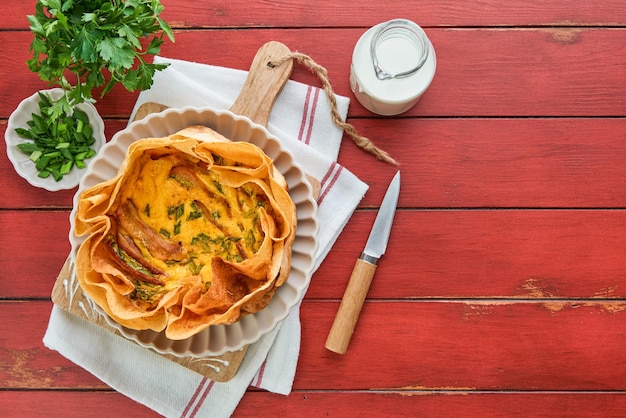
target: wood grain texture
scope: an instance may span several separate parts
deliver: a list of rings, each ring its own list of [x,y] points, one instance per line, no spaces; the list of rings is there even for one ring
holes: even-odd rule
[[[403,190],[399,204],[404,207],[421,208],[626,208],[626,194],[622,193],[626,186],[626,121],[622,118],[507,118],[437,119],[407,119],[395,120],[390,124],[383,120],[361,119],[355,122],[356,128],[374,138],[399,159],[403,173]],[[344,142],[340,157],[343,163],[372,186],[362,205],[376,205],[375,201],[369,197],[383,194],[386,186],[384,182],[394,174],[392,168],[380,167],[386,174],[377,176],[348,140]]]
[[[619,118],[410,118],[395,119],[391,124],[386,118],[360,119],[352,120],[357,130],[373,139],[398,159],[404,175],[399,206],[408,208],[626,208],[626,194],[621,192],[626,186],[626,120]],[[15,173],[8,159],[1,158],[0,173],[4,177],[3,187],[7,192],[0,195],[0,208],[42,208],[57,207],[70,208],[75,190],[52,193],[33,188]],[[374,207],[380,204],[380,199],[395,171],[394,167],[374,160],[345,137],[339,154],[341,163],[370,186],[360,207]],[[126,122],[111,119],[107,124],[107,136],[123,128]],[[5,154],[5,145],[3,141],[0,145],[0,153]],[[0,132],[4,132],[7,125],[0,122]]]
[[[527,303],[487,301],[429,302],[366,302],[348,352],[342,356],[328,352],[318,342],[323,342],[335,303],[307,303],[302,307],[303,340],[308,342],[301,351],[299,372],[293,385],[300,390],[314,384],[321,389],[345,389],[378,390],[388,388],[446,390],[624,390],[626,366],[622,353],[625,338],[624,303],[585,303],[570,301],[559,303]]]
[[[63,391],[34,391],[30,392],[14,391],[0,391],[0,401],[5,417],[39,417],[62,416],[66,418],[105,415],[131,417],[156,417],[160,416],[141,404],[110,390],[100,391],[77,391],[73,392]]]
[[[228,29],[235,27],[336,27],[351,26],[370,27],[380,22],[401,16],[412,19],[424,26],[530,26],[534,25],[571,26],[626,25],[626,13],[621,0],[605,0],[593,3],[583,0],[550,0],[537,3],[520,0],[512,0],[505,3],[495,0],[484,0],[460,3],[454,0],[410,2],[369,1],[359,1],[357,14],[353,3],[330,0],[319,0],[312,2],[304,0],[268,1],[253,2],[242,0],[207,4],[193,0],[161,0],[166,9],[161,16],[176,28],[222,27]],[[28,29],[25,15],[33,13],[35,0],[9,0],[5,5],[7,11],[2,25],[13,29]]]
[[[69,211],[0,211],[0,231],[12,240],[0,243],[0,261],[3,273],[0,277],[0,298],[49,298],[53,288],[55,275],[50,275],[53,269],[60,271],[70,250],[69,236]]]
[[[472,116],[522,116],[619,116],[626,107],[626,63],[622,57],[626,42],[626,28],[521,28],[466,29],[462,28],[433,28],[426,31],[436,50],[438,65],[433,83],[417,105],[403,116]],[[330,29],[253,29],[242,31],[207,30],[182,31],[177,33],[175,44],[167,42],[161,50],[164,56],[247,70],[254,51],[268,41],[277,40],[287,45],[291,50],[306,53],[326,68],[336,93],[350,97],[349,70],[353,46],[364,31],[360,29]],[[26,67],[30,37],[28,32],[0,31],[0,41],[7,59],[0,68],[0,89],[8,98],[0,103],[0,117],[7,117],[22,99],[45,86]],[[110,95],[98,102],[97,107],[104,117],[129,115],[138,93],[127,93],[118,85]],[[319,86],[319,80],[305,68],[296,65],[292,78]],[[361,106],[353,100],[349,116],[372,116]],[[339,39],[343,42],[330,42]]]
[[[329,350],[339,354],[344,354],[347,350],[361,311],[364,303],[367,297],[368,291],[376,270],[376,265],[359,258],[356,262],[343,295],[341,302],[334,319],[325,343],[325,347]]]
[[[623,347],[626,342],[626,303],[618,301],[545,301],[534,303],[507,301],[424,301],[366,302],[348,351],[344,356],[324,349],[324,341],[338,305],[334,302],[308,300],[303,304],[301,312],[303,342],[294,387],[296,391],[354,391],[358,390],[427,391],[447,392],[452,391],[626,391],[626,361],[623,355]],[[6,330],[0,338],[0,380],[4,389],[41,389],[64,388],[101,389],[107,387],[87,372],[43,347],[41,340],[45,331],[45,321],[53,305],[45,300],[24,302],[0,302],[0,318]]]
[[[623,252],[626,243],[623,231],[626,224],[626,213],[622,211],[491,211],[415,211],[401,210],[396,214],[387,252],[379,261],[377,271],[369,292],[369,298],[380,299],[413,298],[517,298],[525,299],[596,298],[623,299],[626,295],[623,281],[626,262]],[[366,241],[375,213],[365,212],[355,215],[334,248],[314,276],[307,296],[313,298],[339,298],[350,275],[351,263],[346,261],[358,257]]]
[[[278,66],[270,66],[269,63],[279,61],[292,54],[287,46],[277,41],[270,41],[260,47],[253,59],[248,75],[238,96],[229,110],[236,114],[246,116],[254,122],[266,126],[274,103],[280,94],[285,84],[290,77],[293,67],[293,62],[289,60]]]
[[[626,212],[622,210],[508,210],[403,210],[396,215],[387,253],[382,257],[368,295],[372,299],[489,298],[541,299],[586,298],[626,299],[624,283],[626,237],[623,232],[626,224]],[[0,211],[0,229],[12,240],[0,242],[0,258],[4,274],[0,276],[0,298],[49,298],[54,281],[69,251],[69,211]],[[358,211],[351,219],[333,249],[313,277],[307,298],[340,300],[355,260],[364,248],[376,211]]]
[[[259,417],[259,411],[272,410],[277,416],[294,417],[304,416],[317,417],[325,416],[343,417],[350,413],[359,416],[392,417],[412,415],[436,417],[446,415],[452,410],[459,416],[477,417],[580,416],[583,410],[585,417],[594,418],[619,417],[626,407],[626,396],[609,393],[576,393],[485,392],[479,393],[464,391],[433,392],[417,390],[413,391],[341,392],[315,392],[297,391],[288,397],[262,392],[248,392],[235,411],[235,417]],[[106,391],[86,391],[72,392],[62,391],[8,392],[0,392],[0,401],[7,416],[62,416],[67,418],[84,417],[86,411],[104,411],[113,416],[138,417],[155,417],[159,416],[142,405],[114,392]]]

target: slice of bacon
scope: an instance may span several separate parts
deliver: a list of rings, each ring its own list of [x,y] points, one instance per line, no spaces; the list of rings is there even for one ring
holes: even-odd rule
[[[122,233],[117,233],[117,242],[118,246],[124,250],[127,255],[131,257],[149,272],[155,275],[164,276],[165,272],[152,265],[143,255],[130,236]]]
[[[164,273],[159,271],[153,267],[148,269],[144,264],[145,260],[132,258],[137,262],[146,268],[146,272],[141,271],[129,265],[128,261],[122,257],[116,249],[116,245],[120,247],[119,243],[116,243],[112,236],[109,236],[108,245],[106,246],[113,259],[118,263],[116,264],[131,277],[141,281],[163,286],[166,283],[162,280]]]
[[[115,214],[119,222],[119,225],[124,232],[136,242],[141,242],[154,258],[164,261],[172,261],[183,262],[188,261],[189,257],[186,250],[180,242],[172,242],[157,232],[153,230],[140,219],[137,209],[132,201],[128,199],[118,208]]]
[[[231,217],[232,215],[230,202],[224,197],[219,195],[208,188],[198,176],[195,170],[191,167],[187,165],[178,165],[171,168],[169,176],[175,179],[186,187],[192,187],[203,191],[209,198],[214,200],[226,209],[226,216]]]

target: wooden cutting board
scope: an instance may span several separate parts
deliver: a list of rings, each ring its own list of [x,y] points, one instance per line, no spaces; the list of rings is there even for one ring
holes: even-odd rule
[[[246,116],[256,123],[266,126],[274,103],[291,74],[294,62],[288,61],[279,66],[271,67],[267,64],[272,61],[277,61],[292,52],[283,43],[271,41],[260,48],[254,58],[243,88],[230,110],[234,113]],[[92,306],[92,301],[85,297],[74,275],[72,263],[69,256],[55,282],[52,294],[52,301],[61,308],[114,334],[120,338],[124,338],[115,328],[110,326],[106,321]],[[218,356],[201,357],[180,357],[173,355],[162,355],[166,358],[215,381],[224,382],[234,377],[242,362],[248,347]],[[168,107],[158,103],[147,102],[141,105],[138,109],[133,120],[139,120],[152,113],[160,112]],[[320,183],[307,176],[313,185],[317,195]]]

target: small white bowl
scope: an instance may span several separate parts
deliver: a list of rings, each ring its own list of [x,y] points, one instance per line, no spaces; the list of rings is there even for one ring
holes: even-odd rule
[[[21,137],[15,132],[15,128],[28,128],[27,122],[32,119],[32,113],[39,114],[39,105],[40,99],[37,92],[21,102],[9,118],[5,133],[6,149],[7,155],[17,173],[32,185],[50,191],[71,189],[77,186],[86,169],[81,169],[75,166],[60,181],[56,181],[52,176],[45,178],[38,177],[38,172],[33,161],[31,161],[28,155],[17,148],[18,144],[30,141]],[[93,105],[89,103],[82,103],[76,106],[88,115],[93,131],[95,142],[92,147],[97,153],[106,141],[104,130],[104,122]],[[54,100],[58,99],[63,94],[63,90],[59,88],[40,91],[47,94]],[[85,161],[88,165],[91,159]]]

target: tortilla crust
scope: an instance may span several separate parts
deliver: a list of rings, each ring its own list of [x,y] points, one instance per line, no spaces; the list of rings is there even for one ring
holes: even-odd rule
[[[192,126],[167,137],[141,139],[130,146],[116,177],[85,190],[79,197],[74,233],[86,237],[76,253],[77,277],[82,288],[113,320],[130,329],[164,331],[167,338],[177,340],[189,338],[212,325],[236,323],[242,315],[257,312],[267,306],[276,290],[288,278],[297,222],[296,207],[288,193],[286,180],[274,166],[272,160],[257,146],[244,142],[232,142],[208,127]]]

